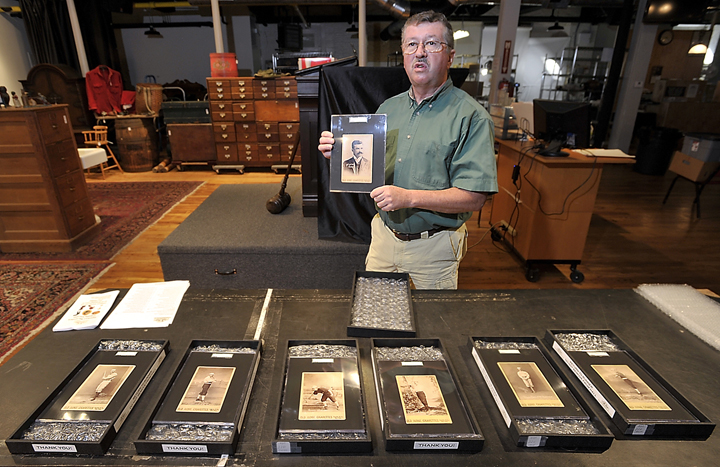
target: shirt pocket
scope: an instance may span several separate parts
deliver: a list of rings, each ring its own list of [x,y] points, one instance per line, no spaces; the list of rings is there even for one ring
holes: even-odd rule
[[[450,145],[439,143],[441,142],[431,141],[417,152],[412,158],[412,178],[419,189],[432,189],[436,190],[450,188],[450,182],[449,171],[447,162],[451,157],[454,148]]]

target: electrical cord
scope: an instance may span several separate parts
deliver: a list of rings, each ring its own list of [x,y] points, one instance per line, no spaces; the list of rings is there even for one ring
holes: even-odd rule
[[[572,195],[583,187],[592,177],[594,172],[597,165],[597,158],[595,158],[589,175],[581,184],[571,191],[568,194],[563,201],[562,207],[561,211],[553,213],[549,213],[544,210],[542,206],[542,195],[540,191],[532,183],[527,177],[532,167],[532,163],[530,169],[525,173],[523,177],[527,182],[538,194],[538,208],[544,215],[549,216],[556,216],[564,214],[567,202]]]

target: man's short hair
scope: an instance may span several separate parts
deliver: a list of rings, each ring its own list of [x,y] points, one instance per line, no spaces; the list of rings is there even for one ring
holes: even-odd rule
[[[355,148],[354,147],[358,144],[362,144],[362,141],[358,140],[354,140],[353,142],[352,140],[351,147]]]
[[[404,44],[405,38],[405,31],[408,26],[417,26],[422,23],[430,23],[441,22],[445,27],[445,31],[443,37],[443,41],[447,43],[449,49],[454,49],[454,44],[453,29],[451,25],[444,14],[430,10],[418,13],[410,17],[405,23],[402,29],[402,41]]]

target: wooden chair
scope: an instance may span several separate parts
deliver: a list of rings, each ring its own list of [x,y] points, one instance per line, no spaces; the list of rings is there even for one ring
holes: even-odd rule
[[[107,161],[99,164],[102,174],[104,180],[105,178],[105,170],[116,168],[122,173],[124,172],[110,147],[110,143],[107,138],[107,126],[94,126],[92,131],[83,131],[84,143],[87,147],[105,148],[108,153],[108,160],[112,161],[109,166]],[[89,166],[87,169],[89,174],[90,169]]]

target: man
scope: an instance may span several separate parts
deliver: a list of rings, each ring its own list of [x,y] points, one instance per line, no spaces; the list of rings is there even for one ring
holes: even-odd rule
[[[497,191],[493,125],[485,109],[463,91],[454,87],[447,75],[455,54],[452,28],[443,14],[430,11],[417,14],[408,19],[403,28],[402,43],[405,70],[411,83],[410,91],[391,98],[378,107],[377,114],[387,114],[387,128],[385,185],[374,189],[370,194],[379,212],[372,221],[372,239],[366,262],[366,270],[385,272],[408,272],[417,289],[456,289],[459,264],[466,251],[467,230],[464,224],[474,212],[481,209],[488,194]],[[334,140],[332,133],[323,131],[318,148],[326,158],[330,157]]]
[[[89,400],[94,401],[103,394],[103,392],[105,389],[118,375],[115,368],[112,368],[110,373],[104,372],[101,381],[96,388],[94,396]]]
[[[321,394],[321,401],[323,405],[323,409],[326,410],[328,409],[328,399],[335,404],[336,411],[339,407],[339,405],[335,398],[332,388],[317,387],[313,387],[313,391],[312,395],[316,395]]]
[[[368,177],[371,179],[370,161],[364,157],[364,150],[363,143],[359,140],[354,140],[351,144],[352,156],[343,162],[343,168],[345,175],[351,178],[354,177]]]
[[[527,389],[528,389],[533,393],[535,393],[534,383],[533,382],[530,375],[527,371],[522,370],[521,367],[517,367],[517,373],[518,377],[522,380]]]
[[[196,397],[196,401],[204,402],[207,395],[212,384],[217,381],[214,376],[214,373],[210,372],[203,380],[203,383],[201,389]]]

